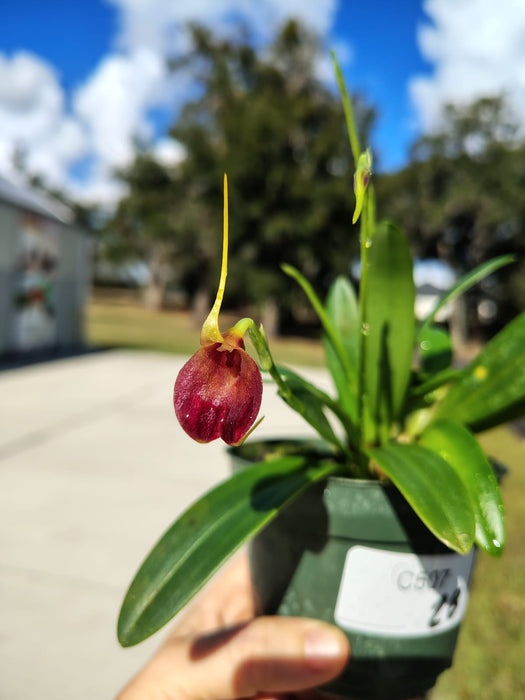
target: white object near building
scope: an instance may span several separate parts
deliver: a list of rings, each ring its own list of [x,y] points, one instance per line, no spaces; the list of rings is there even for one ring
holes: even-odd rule
[[[90,280],[91,245],[87,234],[73,223],[72,213],[67,207],[27,187],[12,183],[0,176],[0,355],[51,349],[67,349],[81,346],[84,341],[84,311]]]
[[[425,260],[416,260],[414,267],[414,281],[416,289],[415,310],[416,318],[422,322],[434,309],[442,295],[450,289],[456,280],[455,274],[451,267],[439,260],[429,259]],[[450,321],[454,308],[454,303],[447,303],[438,313],[435,320],[439,322]]]

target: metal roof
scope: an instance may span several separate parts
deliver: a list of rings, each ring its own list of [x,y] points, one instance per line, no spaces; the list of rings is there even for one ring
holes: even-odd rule
[[[0,175],[0,200],[17,207],[66,224],[71,222],[73,218],[72,211],[65,205],[24,184],[15,183]]]

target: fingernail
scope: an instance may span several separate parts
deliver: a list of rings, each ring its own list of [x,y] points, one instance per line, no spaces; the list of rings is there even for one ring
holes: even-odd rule
[[[335,660],[339,660],[345,653],[341,640],[338,635],[333,633],[330,630],[320,629],[311,630],[308,634],[305,641],[305,654],[310,666],[320,670],[332,666]]]

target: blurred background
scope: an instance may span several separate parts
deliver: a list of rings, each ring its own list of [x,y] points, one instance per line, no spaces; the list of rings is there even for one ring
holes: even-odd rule
[[[43,2],[20,0],[2,6],[0,37],[0,358],[4,368],[88,348],[128,348],[186,355],[193,352],[218,282],[222,220],[222,174],[228,173],[230,194],[230,262],[223,323],[245,314],[263,322],[274,343],[278,360],[313,366],[322,364],[319,328],[297,287],[279,270],[281,261],[297,266],[322,296],[338,273],[349,274],[358,284],[358,228],[351,225],[353,165],[330,56],[334,48],[353,99],[362,142],[372,148],[379,215],[393,219],[407,232],[416,261],[417,312],[422,318],[434,301],[457,277],[495,255],[514,253],[518,261],[492,275],[439,317],[457,339],[463,360],[525,307],[525,6],[522,0],[380,0],[358,1],[234,0],[88,0]],[[511,538],[512,564],[509,569],[490,563],[479,594],[478,612],[461,651],[465,660],[438,698],[513,698],[525,695],[525,681],[520,659],[525,651],[523,579],[519,579],[525,548]],[[486,439],[513,464],[524,459],[520,433],[513,430],[489,435]],[[524,490],[508,493],[516,529]],[[467,642],[486,634],[483,649]],[[504,581],[512,583],[510,594],[497,593]],[[497,664],[490,654],[500,647]]]
[[[0,173],[9,183],[66,204],[57,218],[84,235],[86,267],[70,273],[93,285],[89,336],[97,342],[124,342],[126,338],[105,338],[101,324],[110,322],[114,301],[135,301],[151,309],[192,311],[199,322],[216,288],[220,251],[222,174],[227,171],[230,183],[231,251],[226,308],[250,311],[274,335],[309,335],[318,331],[298,289],[278,269],[282,260],[298,266],[322,294],[337,273],[351,274],[358,247],[357,231],[351,224],[353,167],[328,50],[335,49],[354,100],[362,141],[372,147],[380,215],[388,215],[405,229],[419,262],[416,272],[421,309],[457,276],[498,253],[515,252],[520,259],[473,290],[452,320],[454,332],[464,340],[484,340],[525,306],[525,196],[525,10],[520,0],[506,0],[496,7],[490,0],[375,2],[243,2],[230,0],[190,3],[114,0],[44,5],[24,0],[3,11],[0,45]],[[38,293],[29,293],[38,264],[49,316],[64,292],[51,299],[58,262],[57,221],[24,218],[19,227],[25,232],[11,248],[12,263],[18,266],[18,312],[39,303]],[[68,340],[60,321],[33,339],[2,336],[0,350]],[[27,249],[40,240],[39,261],[28,260]]]

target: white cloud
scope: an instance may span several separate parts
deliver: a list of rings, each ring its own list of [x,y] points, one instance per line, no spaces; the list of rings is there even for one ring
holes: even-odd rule
[[[169,138],[162,138],[157,141],[154,147],[153,151],[155,158],[167,167],[175,165],[181,162],[185,156],[185,149],[180,143],[173,139]]]
[[[62,114],[57,121],[55,129],[29,147],[27,155],[27,167],[29,171],[44,175],[50,185],[62,186],[67,178],[68,168],[87,153],[88,143],[86,136],[80,124],[71,117]]]
[[[9,174],[13,169],[13,158],[17,150],[23,153],[27,168],[35,174],[44,175],[52,185],[60,185],[64,180],[69,166],[86,152],[87,142],[80,126],[65,113],[65,98],[54,69],[38,57],[26,52],[19,52],[11,58],[0,54],[0,168]]]
[[[14,138],[23,138],[27,136],[36,139],[47,133],[55,124],[63,109],[63,95],[54,70],[40,59],[26,52],[19,52],[11,59],[0,54],[0,114],[3,136]]]
[[[149,141],[152,136],[152,130],[147,118],[147,110],[162,102],[162,89],[166,77],[166,69],[162,60],[158,55],[146,49],[140,49],[129,55],[110,55],[100,65],[90,80],[78,90],[74,98],[74,112],[85,124],[89,134],[91,146],[94,154],[110,167],[123,167],[129,162],[133,154],[133,144],[135,139]]]
[[[29,171],[43,176],[49,184],[64,188],[80,200],[112,203],[122,195],[123,185],[114,176],[115,169],[126,166],[133,157],[136,139],[149,147],[165,162],[171,164],[183,158],[182,147],[169,139],[158,139],[150,113],[158,108],[176,109],[187,93],[189,77],[178,73],[176,78],[166,69],[166,58],[184,54],[189,48],[189,39],[185,25],[191,21],[203,23],[217,33],[232,31],[232,20],[241,20],[249,26],[262,44],[272,36],[278,26],[289,17],[296,17],[308,27],[322,35],[328,32],[334,21],[338,0],[318,0],[312,3],[300,0],[200,0],[110,0],[119,9],[120,21],[119,35],[114,40],[115,49],[103,59],[84,83],[67,99],[55,69],[37,56],[22,51],[11,58],[0,54],[0,171],[11,173],[13,155],[19,147],[25,152]],[[332,78],[331,68],[321,62],[318,67],[319,76]],[[337,53],[343,62],[347,60],[348,47],[343,45]],[[78,170],[84,173],[80,180]]]
[[[424,8],[433,23],[420,26],[418,33],[418,41],[422,55],[434,65],[433,75],[427,77],[419,76],[411,81],[409,87],[412,99],[417,111],[420,125],[427,132],[439,126],[442,106],[447,103],[462,105],[483,96],[494,95],[505,95],[512,110],[525,122],[525,7],[522,0],[425,0]]]
[[[126,188],[125,184],[115,178],[113,172],[102,164],[97,164],[93,171],[88,179],[81,182],[74,180],[69,180],[67,188],[69,193],[76,201],[88,204],[95,203],[103,208],[110,211],[115,205],[126,193]]]
[[[146,47],[160,51],[164,56],[187,49],[187,39],[183,27],[188,22],[199,22],[218,31],[226,28],[228,20],[235,19],[243,20],[264,39],[268,38],[282,22],[291,17],[297,18],[306,26],[322,34],[332,27],[339,0],[318,0],[314,2],[306,2],[299,0],[198,0],[183,2],[176,0],[111,0],[121,11],[120,34],[118,38],[118,45],[128,50],[137,47]]]

